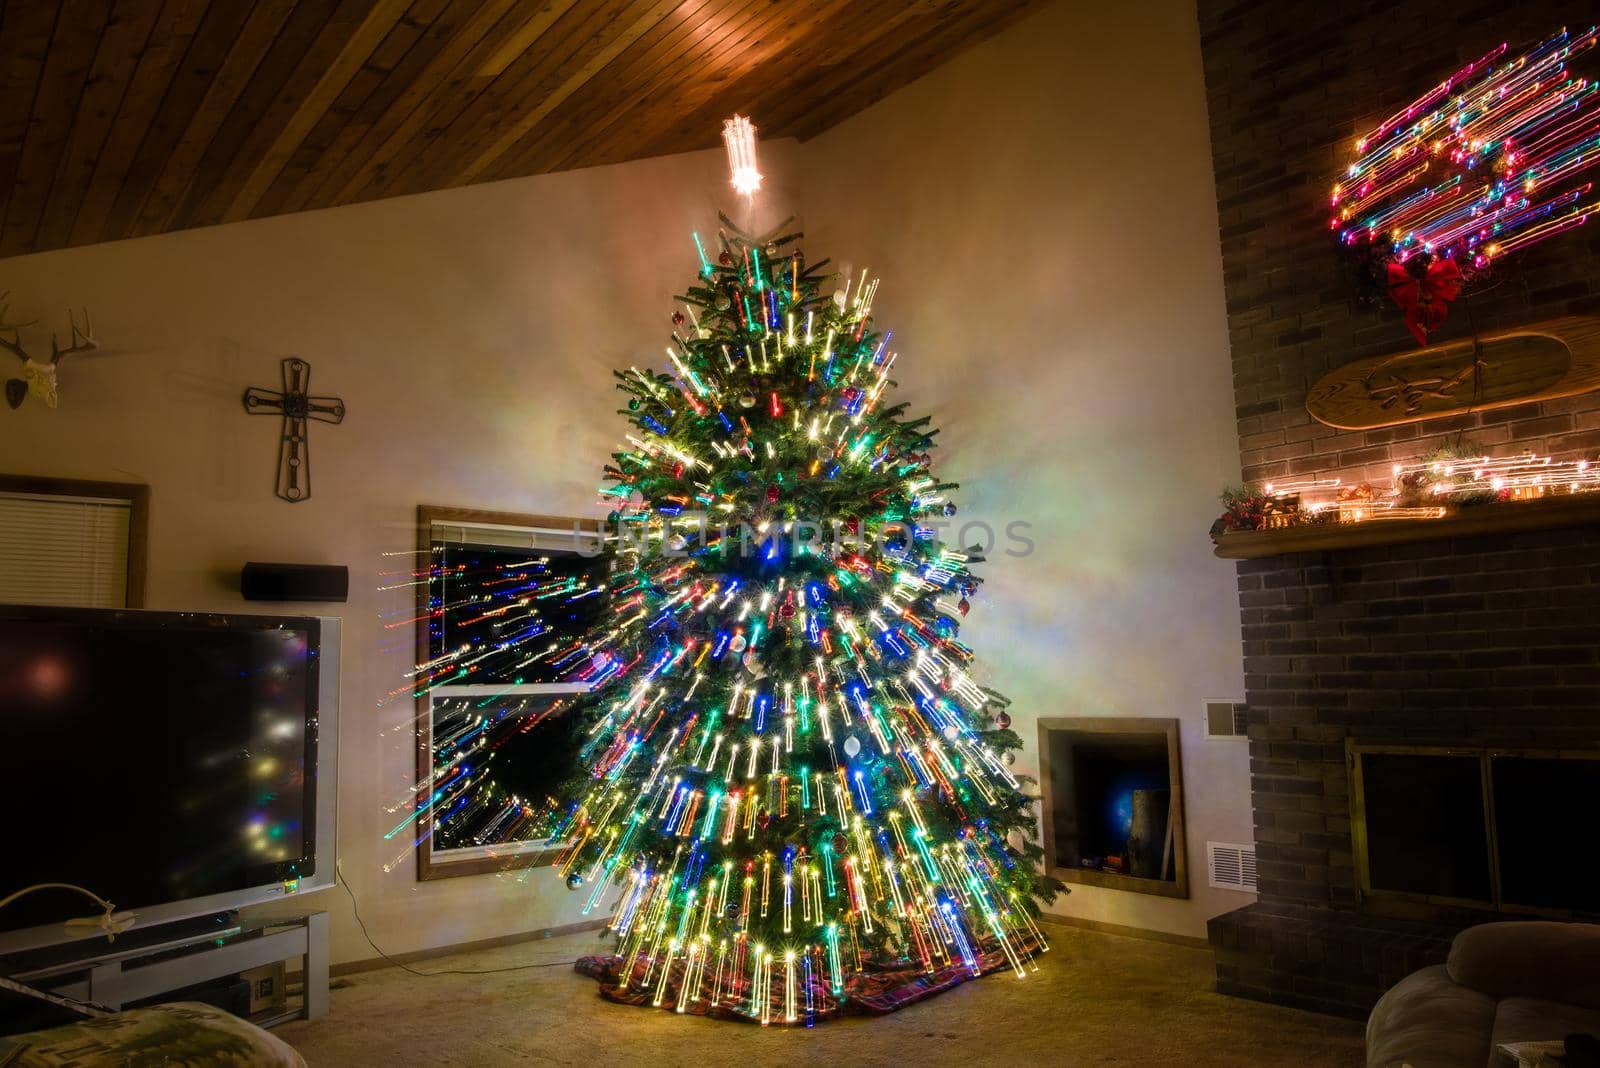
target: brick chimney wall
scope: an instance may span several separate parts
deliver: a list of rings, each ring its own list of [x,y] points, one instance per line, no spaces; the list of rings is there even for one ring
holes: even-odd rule
[[[1239,572],[1260,901],[1211,921],[1221,990],[1356,1017],[1407,971],[1442,959],[1455,929],[1490,917],[1440,908],[1409,921],[1378,915],[1358,899],[1351,843],[1346,742],[1600,746],[1600,529],[1583,528],[1242,560]],[[1452,71],[1507,40],[1514,51],[1566,25],[1584,29],[1600,19],[1592,4],[1539,0],[1454,7],[1414,0],[1339,5],[1293,0],[1199,0],[1199,14],[1215,168],[1242,471],[1248,482],[1316,477],[1388,485],[1392,465],[1461,442],[1498,456],[1532,450],[1571,459],[1600,453],[1600,393],[1362,432],[1336,430],[1312,420],[1303,404],[1308,387],[1324,374],[1356,359],[1415,348],[1398,309],[1365,304],[1327,229],[1329,189],[1357,137]],[[1456,304],[1438,338],[1445,341],[1564,315],[1600,314],[1600,225],[1599,221],[1526,252],[1493,289]]]

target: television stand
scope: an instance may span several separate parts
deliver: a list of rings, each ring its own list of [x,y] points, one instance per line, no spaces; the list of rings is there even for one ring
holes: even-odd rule
[[[303,991],[298,1004],[250,1021],[266,1028],[293,1018],[317,1019],[328,1011],[329,936],[326,912],[274,919],[240,920],[234,913],[129,931],[112,943],[98,937],[0,960],[0,974],[34,988],[113,1009],[272,963],[303,957]]]

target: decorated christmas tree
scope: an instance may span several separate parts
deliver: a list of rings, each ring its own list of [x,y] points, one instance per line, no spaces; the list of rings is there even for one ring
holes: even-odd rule
[[[1034,804],[1010,769],[1019,743],[1000,695],[974,679],[972,652],[956,635],[977,586],[975,553],[942,543],[935,531],[956,509],[930,463],[936,430],[889,400],[895,355],[871,323],[876,280],[840,278],[799,251],[797,233],[750,238],[726,220],[710,251],[696,234],[700,271],[684,297],[661,369],[618,372],[632,433],[604,473],[616,534],[603,618],[569,656],[571,675],[596,687],[568,716],[583,770],[552,813],[551,837],[566,844],[558,869],[591,910],[610,907],[618,954],[584,962],[609,998],[685,1011],[797,1024],[847,1010],[880,1011],[973,976],[1008,967],[1021,977],[1046,945],[1032,916],[1063,887],[1038,869]]]

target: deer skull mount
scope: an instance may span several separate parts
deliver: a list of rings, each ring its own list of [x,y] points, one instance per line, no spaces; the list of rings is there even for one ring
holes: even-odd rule
[[[52,409],[58,406],[57,370],[62,357],[95,350],[98,346],[87,310],[83,310],[81,325],[78,314],[69,310],[70,343],[64,349],[52,333],[49,359],[34,359],[21,344],[21,330],[33,326],[33,322],[12,322],[9,318],[9,305],[3,303],[7,294],[0,292],[0,347],[16,356],[22,363],[20,376],[5,378],[4,393],[7,404],[13,409],[18,408],[30,393]]]

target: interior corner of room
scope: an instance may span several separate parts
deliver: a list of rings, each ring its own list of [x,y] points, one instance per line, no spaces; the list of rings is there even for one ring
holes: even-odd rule
[[[1580,229],[1596,73],[1582,4],[1535,0],[1462,21],[1435,0],[1350,12],[1307,2],[1016,0],[950,4],[360,2],[40,3],[0,3],[0,486],[0,750],[20,755],[0,787],[17,859],[0,862],[0,1062],[61,1020],[204,1002],[186,1034],[260,1023],[259,1063],[524,1063],[576,1048],[679,1063],[792,1056],[947,1064],[1010,1044],[1031,1063],[1289,1064],[1482,1064],[1500,1045],[1599,1031],[1597,899],[1580,830],[1600,791],[1595,570],[1600,411],[1593,235]],[[1460,285],[1369,251],[1387,239],[1329,237],[1327,183],[1416,177],[1351,145],[1452,71],[1451,91],[1525,61],[1563,24],[1574,81],[1493,175],[1544,144],[1565,202],[1511,221],[1503,276]],[[815,571],[796,528],[829,482],[856,495],[830,536],[882,538]],[[702,560],[731,533],[785,559],[712,571]],[[1509,73],[1510,91],[1535,99],[1553,83]],[[1438,220],[1405,200],[1395,215],[1424,229]],[[731,1028],[716,1016],[815,1028]],[[782,944],[748,936],[783,917]]]

